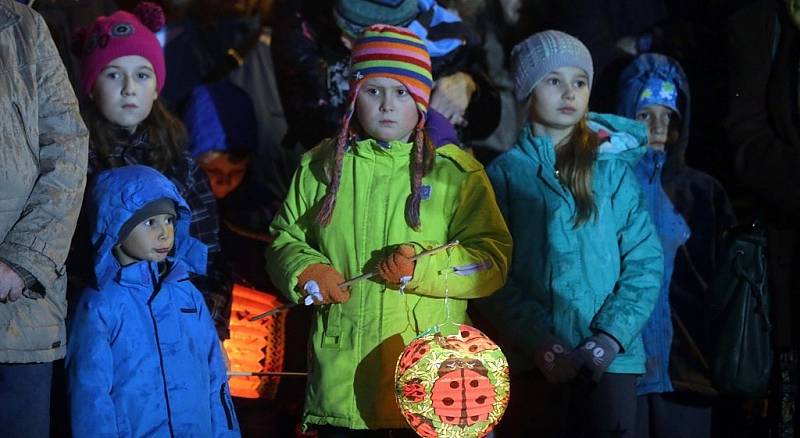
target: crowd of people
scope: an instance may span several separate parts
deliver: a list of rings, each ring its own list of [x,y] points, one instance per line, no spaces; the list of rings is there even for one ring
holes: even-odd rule
[[[168,0],[157,3],[133,0],[0,0],[0,237],[0,423],[5,436],[224,436],[373,437],[416,436],[395,401],[394,367],[405,346],[443,320],[474,325],[496,341],[510,361],[511,398],[494,437],[793,437],[800,362],[800,282],[791,274],[800,268],[800,3],[795,0],[714,1],[623,0],[558,2],[509,0]],[[712,378],[707,298],[726,240],[738,224],[766,229],[771,351],[775,358],[768,392],[746,397],[721,391]],[[285,326],[286,369],[308,372],[305,381],[283,379],[275,399],[253,404],[230,395],[227,352],[234,284],[243,284],[291,303]],[[375,273],[370,280],[345,285],[363,273]],[[429,251],[455,240],[459,245],[433,254]]]

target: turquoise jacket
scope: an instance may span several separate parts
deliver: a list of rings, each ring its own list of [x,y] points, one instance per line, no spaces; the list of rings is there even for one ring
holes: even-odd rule
[[[645,151],[647,136],[643,124],[616,116],[590,114],[590,128],[607,138],[601,146],[593,171],[593,186],[597,215],[577,228],[574,227],[575,203],[570,191],[558,181],[555,170],[555,149],[549,137],[534,137],[530,124],[524,128],[516,144],[488,166],[487,171],[514,241],[511,270],[506,285],[492,296],[477,302],[478,309],[494,323],[502,336],[511,342],[506,348],[515,372],[533,367],[532,356],[535,348],[548,333],[559,336],[572,347],[597,331],[606,332],[620,342],[623,349],[607,371],[613,373],[643,373],[645,358],[640,332],[652,312],[662,282],[663,258],[660,242],[632,167]]]

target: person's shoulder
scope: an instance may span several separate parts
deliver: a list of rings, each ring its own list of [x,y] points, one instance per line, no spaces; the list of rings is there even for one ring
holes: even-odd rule
[[[453,144],[447,144],[436,149],[437,158],[441,157],[445,159],[443,160],[436,159],[437,165],[448,165],[453,166],[461,172],[466,173],[471,173],[478,172],[484,169],[482,164],[470,154],[462,149],[458,146]]]
[[[335,146],[336,138],[334,137],[324,139],[316,146],[303,153],[300,160],[299,167],[306,168],[317,165],[323,162],[328,158],[332,156]]]

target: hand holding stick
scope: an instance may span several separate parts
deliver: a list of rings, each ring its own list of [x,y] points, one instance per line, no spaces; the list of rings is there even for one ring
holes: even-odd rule
[[[459,240],[454,240],[446,244],[422,252],[410,258],[410,259],[415,261],[421,258],[435,254],[459,245]],[[299,303],[289,303],[250,318],[249,321],[256,321],[271,315],[279,313],[289,309],[297,305]],[[366,280],[378,274],[375,272],[369,272],[348,280],[338,286],[344,288],[360,281]]]

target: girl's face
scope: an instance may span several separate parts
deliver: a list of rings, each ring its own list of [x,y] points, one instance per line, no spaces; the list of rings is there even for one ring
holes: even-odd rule
[[[363,83],[358,93],[356,103],[356,112],[359,124],[368,136],[374,139],[385,142],[397,140],[407,142],[419,120],[419,115],[416,104],[411,94],[402,83],[394,79],[386,77],[370,77]]]
[[[678,133],[676,122],[677,118],[673,110],[662,105],[651,105],[643,108],[636,113],[636,120],[640,121],[646,124],[648,128],[648,136],[649,146],[654,149],[663,151],[668,143],[674,142]]]
[[[571,130],[586,114],[590,94],[588,76],[582,69],[575,67],[561,67],[547,74],[533,89],[531,99],[531,121],[539,124],[548,129]]]
[[[137,55],[132,55],[114,59],[101,71],[96,81],[90,96],[101,113],[109,121],[133,132],[139,124],[150,114],[153,104],[158,97],[156,77],[152,64],[145,58]]]
[[[114,252],[123,267],[141,260],[161,262],[167,257],[174,244],[174,216],[170,214],[160,214],[151,217],[140,223],[135,227],[121,244],[121,248]]]

